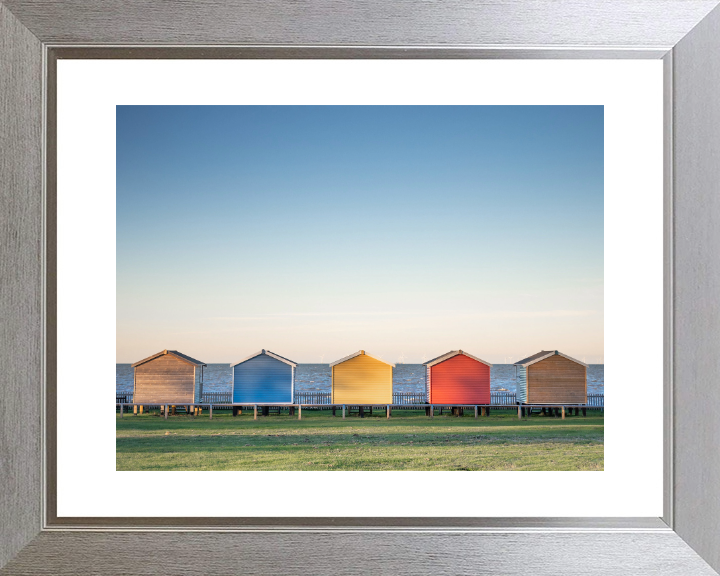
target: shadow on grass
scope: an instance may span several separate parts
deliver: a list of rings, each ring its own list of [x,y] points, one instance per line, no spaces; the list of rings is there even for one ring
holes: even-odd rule
[[[204,434],[193,435],[176,433],[145,435],[138,437],[118,437],[116,445],[118,452],[194,452],[199,450],[230,451],[248,447],[263,449],[282,448],[298,446],[330,447],[339,445],[356,447],[363,446],[465,446],[551,443],[560,444],[595,444],[603,442],[602,430],[575,429],[557,430],[527,429],[519,433],[508,434],[501,431],[490,431],[480,434],[473,432],[462,434],[443,432],[426,432],[416,431],[412,433],[380,431],[371,434],[349,432],[342,434],[329,434],[325,433],[307,434],[302,432],[283,434],[235,434],[227,433],[214,435]]]
[[[272,415],[255,420],[244,415],[238,418],[221,415],[210,420],[206,417],[175,416],[167,420],[151,415],[117,418],[117,470],[603,470],[603,415],[562,419],[535,416],[528,420],[518,420],[516,416],[499,414],[483,418],[426,417],[422,414],[387,418],[382,417],[334,419],[329,412],[317,412],[299,420],[293,417]]]

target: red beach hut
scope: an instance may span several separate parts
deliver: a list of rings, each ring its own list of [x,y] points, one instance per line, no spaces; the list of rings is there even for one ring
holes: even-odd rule
[[[460,350],[449,352],[425,363],[426,369],[426,390],[428,404],[490,404],[491,399],[490,390],[490,372],[491,364]]]

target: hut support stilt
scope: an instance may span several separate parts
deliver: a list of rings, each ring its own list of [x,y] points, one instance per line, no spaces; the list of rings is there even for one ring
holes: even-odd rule
[[[391,415],[391,409],[389,405],[387,405],[387,419],[390,419]]]
[[[521,420],[522,418],[522,409],[520,405],[518,405],[518,410],[517,415],[518,413],[518,419]]]
[[[257,420],[257,405],[254,405],[254,420]]]
[[[346,405],[343,405],[342,408],[342,418],[345,419],[346,415]]]
[[[474,416],[477,420],[478,416],[478,406],[475,406],[474,411]],[[483,411],[484,413],[484,408]]]
[[[481,411],[481,415],[484,417],[487,416],[487,409],[486,407],[482,407]]]
[[[562,415],[561,417],[564,421],[565,417],[565,408],[566,407],[562,406]]]
[[[298,408],[298,420],[301,420],[302,418],[302,405],[299,405]]]
[[[168,417],[168,404],[164,405],[164,415],[166,421]]]

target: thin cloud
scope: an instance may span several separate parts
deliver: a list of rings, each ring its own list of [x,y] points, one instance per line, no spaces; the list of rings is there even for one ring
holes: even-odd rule
[[[257,320],[261,321],[276,320],[286,318],[323,318],[354,317],[403,316],[423,318],[428,316],[450,318],[525,318],[548,317],[581,317],[602,314],[602,310],[556,310],[534,311],[483,311],[473,312],[453,310],[424,310],[420,311],[391,311],[343,312],[273,313],[251,316],[231,316],[209,317],[205,320],[224,321],[244,321]]]

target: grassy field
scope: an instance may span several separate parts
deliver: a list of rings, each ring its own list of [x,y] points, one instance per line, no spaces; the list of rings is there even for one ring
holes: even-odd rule
[[[440,416],[431,419],[419,412],[397,413],[388,421],[383,414],[361,419],[356,416],[345,418],[333,417],[329,411],[305,411],[301,421],[286,415],[253,418],[252,413],[236,417],[216,412],[211,421],[206,414],[194,418],[187,415],[170,416],[168,420],[153,414],[117,416],[116,437],[117,470],[487,470],[604,470],[603,412],[589,412],[587,417],[569,417],[564,420],[536,415],[519,421],[516,414],[496,412],[485,418]]]

